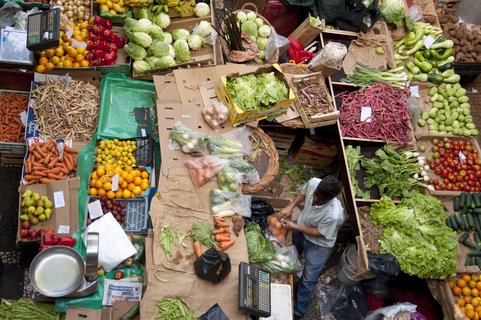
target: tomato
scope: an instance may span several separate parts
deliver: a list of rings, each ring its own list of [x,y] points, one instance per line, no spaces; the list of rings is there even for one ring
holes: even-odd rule
[[[462,182],[463,181],[463,177],[459,175],[457,176],[456,177],[456,181],[458,182]]]
[[[444,178],[443,181],[443,183],[447,185],[448,184],[451,182],[446,178]]]
[[[481,178],[481,170],[480,169],[476,169],[475,173],[475,177],[477,178]]]
[[[439,181],[436,179],[432,179],[432,184],[435,185],[439,185]]]
[[[441,169],[440,168],[436,168],[434,172],[435,172],[436,175],[441,175]]]
[[[434,162],[430,164],[429,165],[430,169],[433,170],[437,167],[436,166],[434,163]]]
[[[467,183],[470,187],[474,187],[475,186],[475,182],[471,180],[467,181]]]
[[[456,179],[455,175],[452,173],[451,172],[448,176],[449,181],[454,182]]]
[[[453,189],[451,190],[456,191],[460,191],[460,190],[457,186],[453,186]]]
[[[446,186],[447,191],[448,190],[451,190],[452,191],[454,187],[452,183],[448,183]]]
[[[461,171],[465,171],[468,170],[468,166],[466,164],[462,164],[461,167]]]
[[[464,169],[460,171],[459,174],[462,178],[463,177],[466,176],[466,172],[464,168],[462,168]]]
[[[476,179],[475,175],[471,173],[468,174],[468,179],[472,181],[475,181]]]
[[[440,159],[436,159],[435,161],[434,159],[434,163],[436,167],[440,165],[441,165],[441,160]]]

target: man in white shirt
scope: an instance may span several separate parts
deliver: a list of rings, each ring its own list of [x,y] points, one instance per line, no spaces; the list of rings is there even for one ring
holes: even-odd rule
[[[278,212],[278,216],[284,226],[293,231],[293,241],[300,255],[304,253],[304,269],[299,283],[295,305],[295,317],[300,318],[307,312],[307,308],[318,279],[336,241],[338,231],[344,220],[343,208],[341,202],[336,198],[342,190],[342,183],[335,177],[331,175],[323,179],[313,178],[307,182],[301,190],[299,194],[289,205]],[[304,208],[301,212],[297,221],[293,222],[285,219],[291,215],[293,209],[304,201]]]

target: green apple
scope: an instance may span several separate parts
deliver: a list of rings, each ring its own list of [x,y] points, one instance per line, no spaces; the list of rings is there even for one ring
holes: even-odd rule
[[[44,204],[47,200],[49,200],[47,196],[42,196],[41,199]]]
[[[32,195],[32,191],[31,190],[27,190],[23,193],[22,198],[28,198]]]
[[[41,214],[38,216],[38,220],[41,221],[45,221],[47,218],[45,214]]]
[[[52,201],[48,200],[47,200],[44,206],[45,206],[45,208],[51,209],[53,205]]]
[[[52,213],[52,209],[48,208],[44,210],[44,213],[47,219],[50,219],[50,217]]]
[[[37,209],[33,206],[29,206],[27,210],[27,211],[29,214],[33,214],[36,210]]]
[[[34,200],[38,200],[42,198],[41,197],[40,194],[36,192],[37,193],[33,193],[33,195],[32,195]]]

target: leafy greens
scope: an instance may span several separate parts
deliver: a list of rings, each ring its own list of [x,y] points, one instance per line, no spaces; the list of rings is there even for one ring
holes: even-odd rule
[[[405,17],[405,6],[403,0],[383,0],[380,6],[380,11],[381,15],[386,22],[391,23],[399,27],[403,25]]]
[[[390,253],[395,256],[403,272],[423,278],[432,279],[440,279],[448,277],[455,273],[457,257],[457,246],[456,233],[445,225],[446,214],[441,203],[437,198],[419,193],[415,193],[411,198],[406,198],[397,206],[387,197],[383,197],[379,203],[371,204],[371,215],[373,222],[384,230],[381,240],[381,253]]]
[[[360,188],[359,183],[356,177],[356,173],[360,170],[360,162],[363,157],[361,154],[361,149],[359,145],[355,148],[351,145],[346,146],[346,154],[347,162],[351,180],[351,183],[355,191],[356,195],[364,199],[370,199],[370,191],[364,191]]]
[[[262,235],[260,227],[256,222],[250,222],[244,230],[247,243],[248,254],[250,263],[267,262],[274,258],[276,254],[276,250],[272,242],[268,240]]]
[[[233,99],[236,105],[245,111],[255,109],[263,111],[271,108],[276,103],[287,98],[288,96],[288,88],[280,79],[275,76],[274,72],[262,73],[256,76],[252,74],[228,79],[226,84],[227,90]]]

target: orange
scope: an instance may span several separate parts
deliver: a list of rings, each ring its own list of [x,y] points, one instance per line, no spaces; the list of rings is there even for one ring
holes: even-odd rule
[[[43,49],[40,53],[40,57],[45,57],[46,55],[46,51],[44,50]]]
[[[454,280],[450,280],[449,283],[450,288],[453,289],[455,286],[455,281]]]
[[[64,56],[65,52],[63,48],[61,47],[59,47],[55,49],[55,56],[60,57]]]
[[[112,188],[112,184],[109,182],[107,182],[103,184],[103,189],[106,191],[110,191]]]
[[[79,63],[85,60],[84,56],[80,54],[79,54],[75,57],[75,61]]]
[[[478,297],[479,295],[479,290],[475,288],[471,289],[471,295],[474,297]]]
[[[100,177],[105,175],[105,168],[103,166],[99,166],[96,171],[97,175],[98,176]]]
[[[120,176],[119,176],[118,180],[118,184],[119,186],[123,184],[124,182],[124,178]]]
[[[472,289],[476,287],[477,283],[476,281],[472,280],[470,280],[468,284],[468,286]]]
[[[472,280],[473,280],[477,282],[479,279],[479,277],[477,276],[473,276],[472,274],[471,279]]]
[[[82,60],[84,61],[80,62],[80,67],[84,68],[89,66],[89,62],[86,60]]]
[[[58,63],[57,66],[59,68],[63,68],[63,62],[62,61]]]
[[[141,174],[141,178],[146,179],[150,178],[149,177],[149,173],[146,171],[142,171]]]
[[[466,296],[465,295],[464,300],[466,304],[470,304],[472,302],[473,298],[470,296]]]
[[[99,190],[98,188],[98,195],[101,196],[105,196],[106,195],[106,191],[104,189],[100,188]]]
[[[125,180],[120,187],[120,188],[125,189],[127,189],[128,185],[128,184]]]
[[[134,177],[130,174],[126,174],[128,175],[124,177],[125,181],[128,183],[132,183],[134,181]]]
[[[459,279],[457,282],[457,286],[461,288],[462,288],[466,287],[467,283],[466,282],[464,279]]]
[[[97,180],[95,184],[95,187],[99,189],[100,187],[101,189],[103,185],[102,181],[98,180]]]
[[[73,65],[71,61],[69,60],[65,60],[63,64],[64,66],[64,68],[72,68]]]
[[[46,57],[41,57],[39,60],[39,64],[42,65],[46,65],[49,61]]]
[[[92,187],[95,187],[95,185],[97,181],[96,179],[92,179],[91,178],[90,183],[89,185]]]
[[[64,42],[66,43],[63,43],[62,48],[63,46],[64,51],[67,51],[70,46],[68,42]]]
[[[138,176],[134,178],[134,184],[138,186],[141,185],[142,182],[142,178]]]
[[[102,176],[99,180],[103,183],[110,182],[111,180],[107,175],[103,175],[105,176]]]
[[[472,299],[471,303],[475,308],[479,306],[480,302],[480,300],[481,298],[477,297],[476,297]]]
[[[131,192],[128,190],[123,190],[123,198],[131,198]]]
[[[147,190],[149,187],[149,183],[144,181],[143,180],[140,186],[142,190]]]
[[[107,197],[108,199],[112,199],[115,198],[116,194],[114,191],[108,191],[107,193]]]
[[[49,71],[53,69],[55,66],[52,62],[48,62],[45,67],[47,71],[48,69]]]
[[[89,195],[94,196],[96,196],[98,193],[96,188],[90,188],[89,193]]]
[[[478,312],[480,312],[481,310],[481,305],[479,305],[475,307],[475,311]]]
[[[137,170],[133,170],[130,174],[135,178],[136,177],[140,177],[141,173],[140,171],[136,169]]]
[[[98,176],[95,170],[93,173],[92,171],[91,178],[92,179],[98,179]]]
[[[133,190],[132,189],[133,194],[138,195],[139,195],[143,192],[142,191],[141,187],[137,186],[135,186]]]
[[[465,314],[468,319],[474,319],[475,317],[476,312],[474,310],[468,309],[470,310],[467,310]]]
[[[77,50],[75,48],[71,47],[67,50],[68,57],[69,55],[71,58],[75,58],[77,55]]]
[[[123,190],[120,189],[115,192],[115,197],[118,198],[122,198],[123,196]]]
[[[469,282],[471,280],[471,276],[467,274],[464,274],[462,277],[462,279],[466,281],[467,282]]]
[[[41,65],[38,65],[36,68],[36,72],[40,73],[44,73],[46,69],[45,66]]]
[[[474,306],[470,303],[466,303],[465,308],[467,310],[473,310],[474,312]]]
[[[462,289],[458,287],[455,287],[452,289],[453,295],[457,296],[461,295],[462,291]]]
[[[129,183],[127,188],[129,191],[133,191],[134,187],[135,189],[135,184],[133,183]]]
[[[46,52],[46,57],[49,58],[53,57],[55,54],[55,50],[53,49],[47,49]]]
[[[129,173],[134,169],[130,166],[126,166],[124,170],[128,173]]]
[[[481,290],[481,281],[478,281],[476,285],[476,288],[479,290]]]
[[[462,298],[458,298],[460,299],[457,299],[456,303],[459,307],[463,307],[465,306],[465,302]]]
[[[472,295],[471,294],[471,289],[469,287],[465,287],[463,288],[462,289],[462,294],[467,297],[468,296]]]
[[[60,58],[56,56],[55,56],[51,58],[50,61],[51,62],[55,65],[58,65],[59,61],[60,63]]]
[[[80,67],[80,63],[76,62],[75,61],[72,65],[73,68],[79,68]]]
[[[84,47],[80,46],[76,48],[77,52],[79,55],[83,55],[86,51],[86,49]],[[87,32],[86,34],[88,34]]]

